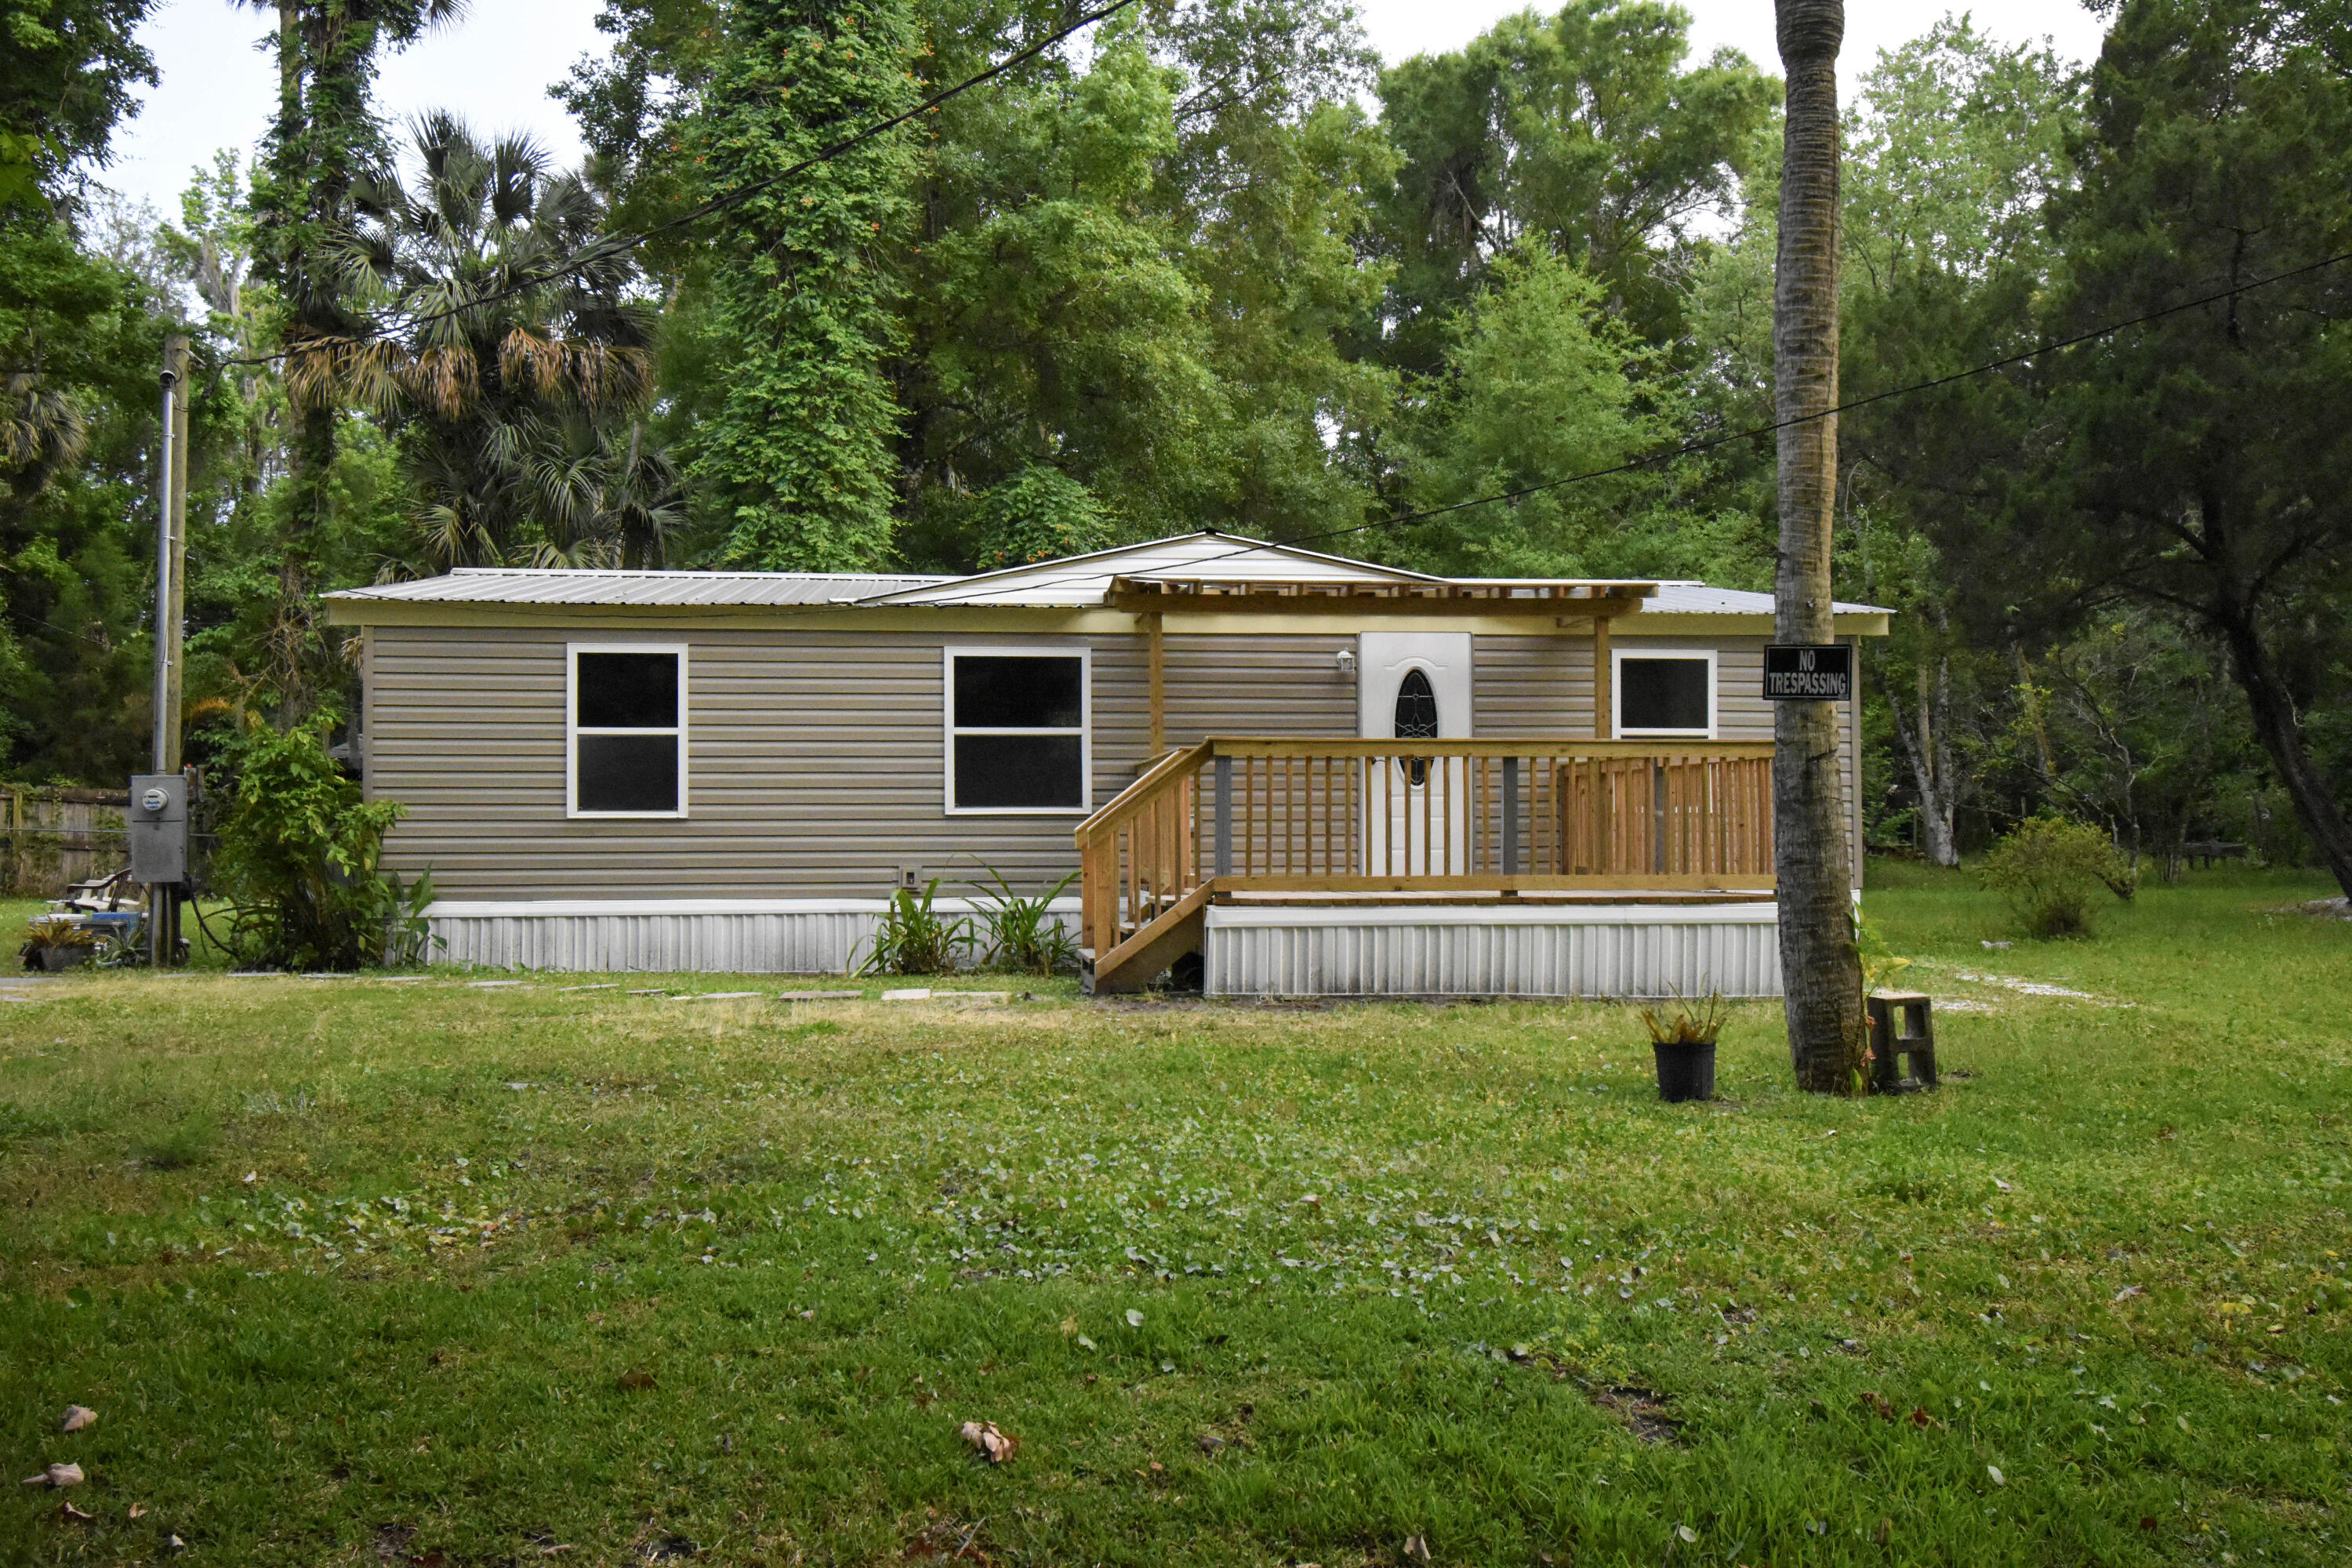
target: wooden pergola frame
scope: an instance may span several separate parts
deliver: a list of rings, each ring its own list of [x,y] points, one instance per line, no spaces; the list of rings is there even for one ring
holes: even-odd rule
[[[1108,607],[1135,614],[1148,649],[1150,754],[1165,755],[1164,616],[1171,612],[1259,616],[1327,616],[1349,613],[1470,617],[1523,616],[1558,622],[1570,617],[1590,621],[1594,659],[1594,737],[1608,740],[1612,704],[1611,621],[1637,610],[1659,590],[1654,581],[1526,579],[1346,581],[1303,579],[1113,576],[1105,600]]]

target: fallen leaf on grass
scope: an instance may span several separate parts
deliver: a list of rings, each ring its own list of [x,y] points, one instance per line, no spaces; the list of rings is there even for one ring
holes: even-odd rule
[[[1129,1309],[1125,1313],[1125,1319],[1130,1327],[1140,1327],[1144,1321],[1144,1314],[1139,1310]]]
[[[1432,1560],[1430,1550],[1423,1536],[1416,1535],[1408,1539],[1402,1547],[1402,1553],[1409,1561],[1427,1565]]]
[[[1993,1184],[1999,1191],[2006,1193],[2013,1190],[2011,1184],[1999,1178],[1993,1178]]]
[[[2146,1292],[2144,1287],[2136,1284],[2124,1286],[2114,1294],[2112,1300],[2117,1302],[2140,1296]]]
[[[86,1478],[80,1467],[74,1463],[52,1463],[40,1474],[26,1478],[22,1484],[30,1486],[37,1485],[58,1489],[81,1484]]]
[[[96,1411],[79,1405],[69,1405],[65,1411],[60,1426],[61,1433],[72,1433],[90,1425],[98,1419]]]
[[[77,1523],[91,1522],[94,1519],[94,1515],[78,1509],[69,1501],[61,1501],[58,1510],[58,1516],[61,1522]]]
[[[1915,1406],[1909,1416],[1910,1421],[1915,1426],[1922,1428],[1933,1426],[1938,1429],[1944,1429],[1945,1424],[1922,1407]]]
[[[639,1368],[631,1368],[621,1373],[616,1381],[618,1390],[625,1393],[649,1390],[656,1386],[656,1380],[650,1373]]]
[[[1895,1412],[1890,1401],[1881,1392],[1874,1391],[1864,1391],[1860,1396],[1860,1403],[1882,1419],[1890,1422],[1895,1420]]]
[[[2000,1468],[1988,1464],[1987,1468],[1988,1475],[1994,1485],[1999,1486],[2005,1486],[2005,1478]]]
[[[1019,1440],[1004,1434],[992,1422],[965,1422],[961,1429],[960,1436],[971,1445],[993,1465],[1000,1465],[1009,1460],[1018,1451]]]
[[[143,1516],[147,1511],[142,1505],[133,1503],[128,1507],[128,1519],[136,1520]]]

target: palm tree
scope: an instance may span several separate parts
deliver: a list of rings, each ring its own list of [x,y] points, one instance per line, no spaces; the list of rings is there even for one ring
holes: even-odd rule
[[[1780,540],[1776,574],[1776,638],[1782,643],[1822,645],[1834,640],[1830,558],[1837,471],[1838,326],[1840,139],[1835,66],[1843,29],[1843,0],[1776,0],[1777,35],[1787,83],[1775,296],[1774,344]],[[1774,803],[1780,945],[1792,1062],[1799,1087],[1813,1091],[1851,1092],[1860,1081],[1866,1037],[1859,957],[1853,938],[1848,830],[1833,704],[1811,700],[1775,702]]]
[[[600,243],[606,205],[579,174],[553,172],[544,153],[527,137],[482,142],[450,113],[425,115],[413,126],[414,176],[379,168],[355,184],[352,217],[333,242],[347,294],[393,330],[289,361],[289,381],[331,380],[339,392],[376,414],[399,437],[404,465],[422,500],[418,520],[425,561],[434,567],[552,561],[603,563],[626,556],[658,561],[662,536],[677,515],[677,476],[665,453],[645,450],[641,417],[651,389],[653,305],[631,292],[638,276],[625,250]]]
[[[379,150],[379,131],[367,101],[380,58],[461,16],[466,0],[230,0],[276,16],[279,96],[254,195],[257,275],[275,290],[282,310],[280,334],[290,359],[327,357],[366,325],[336,289],[325,244],[348,214],[352,180]],[[331,475],[343,409],[331,396],[290,397],[288,450],[293,495],[278,564],[280,590],[266,638],[273,650],[268,682],[280,694],[280,721],[290,722],[309,709],[335,657],[320,636],[315,600],[326,528],[333,514]],[[311,376],[304,384],[313,392],[331,392],[331,381]]]

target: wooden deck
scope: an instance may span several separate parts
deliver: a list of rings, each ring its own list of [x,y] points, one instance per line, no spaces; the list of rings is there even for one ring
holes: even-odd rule
[[[1204,909],[1214,900],[1444,900],[1450,903],[1580,897],[1709,900],[1769,897],[1773,886],[1769,742],[1610,741],[1547,738],[1419,741],[1213,739],[1166,757],[1076,829],[1088,980],[1096,991],[1136,990],[1199,943]]]

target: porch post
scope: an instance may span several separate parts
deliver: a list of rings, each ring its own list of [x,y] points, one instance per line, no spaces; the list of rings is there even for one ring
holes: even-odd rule
[[[1502,761],[1501,800],[1502,826],[1502,870],[1505,875],[1517,875],[1518,871],[1518,826],[1519,758],[1507,755]]]
[[[1594,695],[1593,736],[1597,741],[1612,739],[1613,678],[1611,622],[1607,616],[1595,616],[1593,622],[1593,691]]]
[[[1163,616],[1160,611],[1150,611],[1140,616],[1146,636],[1149,681],[1149,757],[1153,763],[1166,754]]]
[[[1225,754],[1215,757],[1215,792],[1214,807],[1216,830],[1215,875],[1220,879],[1233,876],[1233,759]]]

